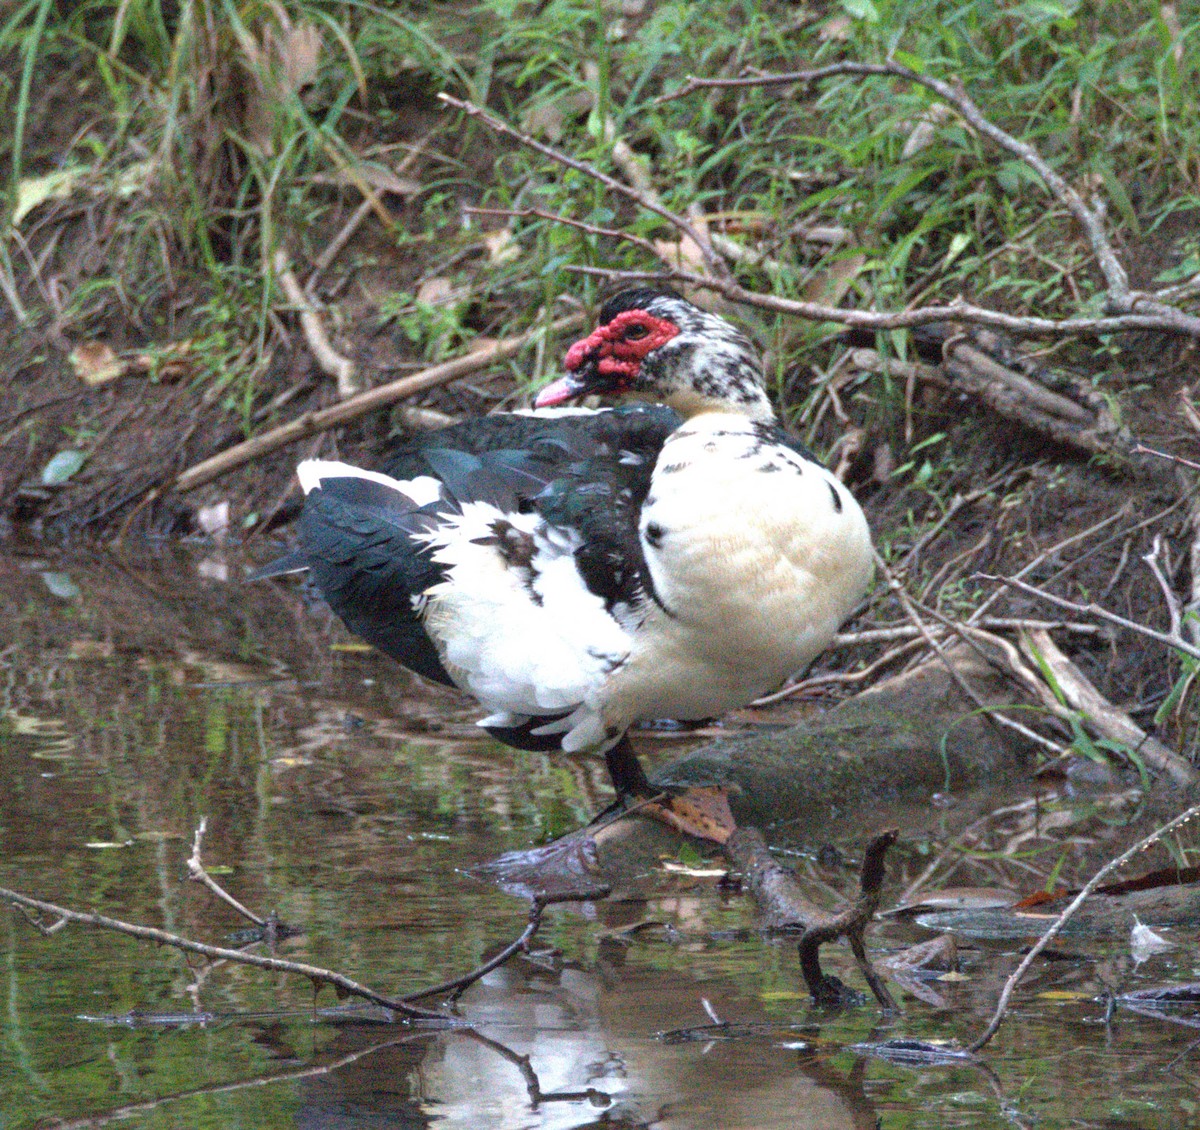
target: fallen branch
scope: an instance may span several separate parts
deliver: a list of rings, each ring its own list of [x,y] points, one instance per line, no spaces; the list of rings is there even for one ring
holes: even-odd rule
[[[1029,951],[1008,979],[1000,995],[993,1017],[984,1032],[966,1049],[972,1053],[978,1052],[992,1039],[1002,1023],[1013,991],[1034,960],[1058,934],[1083,903],[1101,884],[1107,876],[1141,852],[1149,848],[1164,836],[1200,814],[1200,805],[1194,805],[1135,844],[1121,855],[1107,863],[1093,876]]]
[[[742,826],[734,832],[725,846],[732,863],[742,872],[763,913],[767,925],[774,929],[802,929],[799,950],[802,973],[809,991],[818,1003],[830,1005],[845,1004],[846,992],[841,980],[821,972],[818,947],[843,935],[849,941],[858,966],[881,1007],[894,1012],[898,1007],[873,967],[866,952],[863,936],[877,909],[881,895],[884,856],[899,836],[894,828],[873,838],[867,846],[861,871],[860,894],[850,906],[833,915],[808,900],[790,871],[773,859],[759,830]]]
[[[1187,788],[1196,782],[1196,774],[1189,762],[1162,742],[1145,732],[1124,712],[1115,707],[1057,647],[1045,630],[1033,630],[1022,637],[1022,648],[1039,666],[1046,665],[1068,705],[1083,714],[1090,726],[1103,737],[1127,747],[1147,765],[1158,772],[1167,774],[1177,785]]]
[[[170,485],[174,490],[182,492],[197,488],[261,456],[302,439],[343,424],[420,392],[477,371],[515,356],[542,333],[563,334],[577,329],[583,325],[583,314],[572,314],[531,330],[357,395],[329,408],[305,414],[295,420],[225,450],[183,471]]]

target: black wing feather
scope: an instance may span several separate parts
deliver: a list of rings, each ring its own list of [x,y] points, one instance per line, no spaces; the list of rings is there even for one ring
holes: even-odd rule
[[[454,685],[415,608],[423,592],[445,579],[446,569],[433,560],[426,537],[468,502],[488,502],[504,513],[537,513],[549,524],[577,531],[580,541],[575,560],[583,582],[611,608],[619,603],[637,607],[651,588],[638,534],[638,519],[663,442],[681,423],[679,415],[661,406],[630,406],[605,412],[554,417],[496,415],[428,433],[387,453],[383,470],[397,481],[431,475],[443,485],[441,498],[422,507],[393,487],[356,477],[328,477],[307,495],[300,522],[301,551],[283,560],[289,571],[306,564],[315,587],[352,632],[419,674],[447,685]],[[517,748],[546,751],[559,748],[561,734],[537,735],[531,732],[564,715],[540,716],[516,726],[487,728],[498,739]],[[286,570],[268,566],[261,575],[272,576]]]

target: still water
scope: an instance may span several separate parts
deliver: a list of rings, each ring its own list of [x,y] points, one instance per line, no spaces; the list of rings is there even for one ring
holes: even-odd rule
[[[800,983],[794,946],[757,934],[749,898],[723,889],[689,848],[614,901],[552,909],[532,953],[487,976],[458,1005],[471,1030],[423,1031],[388,1025],[298,978],[217,964],[77,925],[44,937],[14,911],[0,919],[0,1127],[51,1126],[401,1128],[685,1128],[1042,1126],[1170,1127],[1200,1124],[1196,1029],[1120,1012],[1107,1023],[1098,996],[1107,989],[1200,978],[1192,938],[1134,968],[1126,944],[1066,946],[1034,969],[1007,1024],[977,1064],[895,1064],[855,1049],[856,1044],[901,1036],[969,1042],[983,1027],[1020,942],[965,945],[961,977],[931,983],[925,999],[901,993],[904,1015],[884,1018],[873,1004],[833,1014],[812,1009]],[[461,873],[464,867],[576,828],[607,801],[599,762],[512,752],[478,734],[469,703],[420,683],[354,642],[290,587],[244,584],[241,560],[150,549],[126,556],[0,557],[0,884],[77,909],[92,910],[221,945],[246,923],[187,877],[185,864],[199,819],[209,818],[203,858],[218,880],[249,907],[304,930],[281,944],[278,955],[338,970],[385,993],[400,994],[463,973],[521,932],[526,905]],[[880,818],[871,812],[840,827],[813,828],[792,859],[824,902],[855,891],[855,854]],[[960,860],[953,883],[1043,886],[1048,861],[1034,849],[1010,861]],[[888,885],[892,900],[955,835],[952,819],[902,837]],[[930,935],[890,919],[871,932],[876,952],[894,951]],[[858,986],[847,952],[831,946],[825,965]],[[1112,812],[1095,825],[1060,825],[1083,842]],[[681,747],[657,742],[650,759],[674,757]]]

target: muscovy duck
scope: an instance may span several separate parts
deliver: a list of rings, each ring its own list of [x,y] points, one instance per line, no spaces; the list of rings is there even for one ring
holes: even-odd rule
[[[872,547],[865,517],[848,489],[778,426],[766,393],[760,358],[747,338],[726,321],[663,289],[636,288],[619,293],[603,305],[596,330],[567,351],[564,377],[540,391],[533,412],[490,415],[423,435],[391,453],[377,471],[322,460],[300,463],[298,476],[306,497],[300,523],[300,551],[261,575],[306,568],[321,595],[352,631],[413,671],[472,693],[490,713],[478,724],[511,746],[525,749],[603,752],[619,797],[654,795],[625,734],[638,720],[716,717],[773,689],[820,654],[867,588],[872,572]],[[658,402],[596,410],[561,406],[591,393]]]

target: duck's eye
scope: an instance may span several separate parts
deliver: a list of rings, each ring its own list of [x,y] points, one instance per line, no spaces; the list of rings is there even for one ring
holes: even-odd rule
[[[634,341],[645,338],[650,333],[649,329],[646,325],[639,323],[633,323],[626,328],[624,334],[625,340]]]

